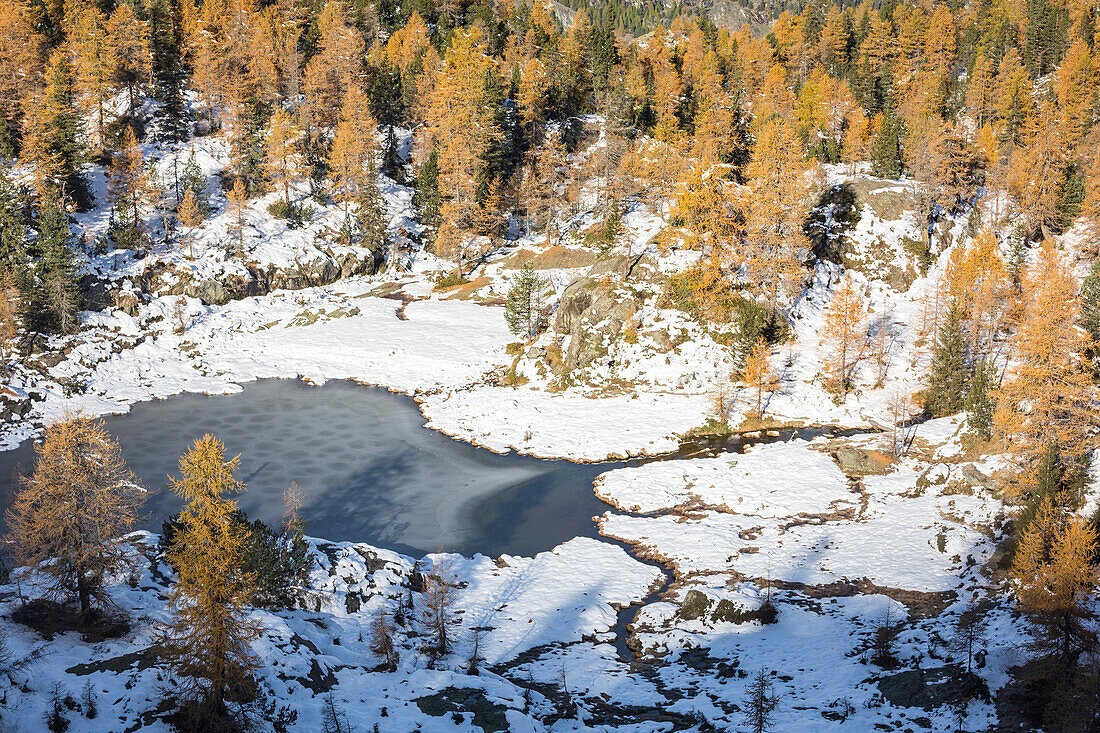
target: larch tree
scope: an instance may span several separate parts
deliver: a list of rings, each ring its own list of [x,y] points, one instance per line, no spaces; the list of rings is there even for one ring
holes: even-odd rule
[[[290,206],[291,188],[305,176],[305,166],[303,158],[298,149],[298,142],[301,136],[301,132],[294,123],[290,114],[280,108],[271,116],[265,141],[265,162],[264,169],[267,177],[275,189],[283,191],[283,203],[289,213]]]
[[[194,245],[195,231],[203,222],[203,213],[193,190],[189,188],[185,191],[177,211],[178,223],[186,229],[185,240],[188,246],[190,258],[194,259]]]
[[[745,356],[744,364],[740,374],[741,381],[753,392],[755,408],[750,415],[757,418],[763,417],[766,401],[778,388],[779,382],[778,377],[770,365],[768,360],[770,349],[765,339],[759,339]]]
[[[95,139],[93,143],[97,150],[102,151],[108,148],[107,129],[111,121],[108,105],[112,90],[117,62],[117,50],[108,29],[108,20],[98,3],[84,3],[77,7],[71,40],[73,54],[76,85],[86,111],[94,117]]]
[[[1044,497],[1035,516],[1021,536],[1013,564],[1013,574],[1017,580],[1016,590],[1020,609],[1027,618],[1032,631],[1031,650],[1039,657],[1054,656],[1063,675],[1069,675],[1080,654],[1095,648],[1097,640],[1095,622],[1090,606],[1090,597],[1095,591],[1098,573],[1094,560],[1096,545],[1096,530],[1081,517],[1065,514],[1051,497]]]
[[[430,98],[425,128],[426,150],[438,149],[439,192],[453,204],[449,212],[456,225],[462,227],[472,223],[478,158],[492,131],[480,128],[483,121],[481,100],[485,87],[486,74],[493,65],[480,31],[475,27],[469,30],[456,32]]]
[[[152,62],[147,24],[136,15],[132,4],[123,2],[116,5],[114,11],[107,22],[108,43],[113,53],[112,81],[114,86],[125,91],[127,98],[127,116],[131,117],[137,112],[138,94],[149,81],[152,70]]]
[[[454,615],[455,605],[458,599],[458,583],[450,559],[431,560],[431,566],[423,577],[423,589],[420,596],[419,612],[420,620],[429,638],[430,650],[433,654],[444,655],[450,652],[452,641],[452,628],[456,622]]]
[[[136,248],[140,246],[142,239],[141,219],[139,206],[147,185],[146,171],[141,150],[132,128],[127,126],[120,149],[113,155],[108,177],[108,200],[112,208],[111,236],[121,248]]]
[[[1094,419],[1090,405],[1094,388],[1084,363],[1090,342],[1078,323],[1079,315],[1077,281],[1058,251],[1049,241],[1040,249],[1023,282],[1024,304],[1018,327],[1011,340],[1015,361],[1002,388],[994,420],[997,432],[1012,456],[1009,489],[1018,496],[1030,496],[1036,487],[1039,460],[1048,445],[1054,445],[1065,465],[1079,464],[1087,447],[1085,436]]]
[[[324,5],[317,20],[318,34],[317,51],[307,64],[304,80],[304,94],[316,123],[322,125],[330,125],[336,121],[349,89],[362,82],[364,42],[359,30],[349,22],[351,10],[345,0],[328,0]]]
[[[857,362],[866,334],[864,323],[866,312],[862,296],[855,286],[850,275],[846,275],[825,312],[825,320],[822,332],[822,341],[830,350],[827,363],[827,370],[834,388],[845,398],[853,384],[852,371]]]
[[[766,733],[774,728],[775,722],[775,713],[779,703],[779,696],[774,693],[774,687],[767,669],[762,668],[754,674],[749,683],[743,701],[745,725],[753,733]]]
[[[789,295],[800,274],[800,258],[810,246],[803,230],[807,199],[812,181],[812,166],[803,156],[801,143],[789,124],[774,119],[765,123],[759,132],[752,160],[747,171],[750,178],[749,186],[752,191],[745,223],[749,279],[766,294],[769,305],[774,309],[783,294]]]
[[[237,251],[244,251],[244,230],[246,226],[246,214],[248,206],[249,197],[247,189],[241,177],[236,177],[233,187],[227,194],[231,216],[228,231],[237,238]]]
[[[343,210],[342,238],[349,242],[365,231],[366,237],[380,247],[384,245],[385,225],[378,187],[378,179],[375,161],[378,147],[375,136],[377,124],[369,112],[367,94],[354,84],[347,92],[328,158],[333,198]],[[357,208],[354,216],[352,209],[353,204]]]
[[[3,129],[0,133],[0,139],[9,144],[21,126],[24,102],[39,83],[42,75],[44,40],[38,29],[35,14],[26,0],[11,0],[0,4],[0,118],[3,122]]]
[[[542,142],[533,153],[534,160],[529,181],[525,181],[525,188],[530,189],[529,201],[538,221],[545,231],[545,244],[550,245],[555,219],[558,214],[561,201],[559,186],[563,183],[566,169],[566,151],[560,134],[546,132]]]
[[[394,641],[394,628],[384,606],[379,606],[378,610],[370,625],[370,647],[372,652],[382,660],[383,667],[388,671],[396,670],[399,657]]]
[[[1032,234],[1041,233],[1045,236],[1060,229],[1062,184],[1067,162],[1067,148],[1060,116],[1051,103],[1044,101],[1026,120],[1026,132],[1021,146],[1013,155],[1009,173],[1009,189],[1019,203],[1019,209],[1025,218]]]
[[[192,682],[189,691],[197,705],[192,712],[202,720],[224,720],[228,715],[227,702],[234,691],[244,686],[260,664],[249,646],[260,634],[260,627],[248,617],[248,605],[256,585],[256,577],[244,569],[243,560],[250,534],[247,524],[234,520],[239,508],[232,498],[246,489],[236,477],[240,457],[226,458],[223,444],[208,433],[194,443],[179,462],[181,478],[169,477],[173,492],[185,502],[175,537],[166,555],[178,579],[169,592],[169,606],[172,616],[160,635],[171,669]]]
[[[20,479],[18,492],[6,515],[10,539],[20,562],[38,565],[38,571],[46,578],[49,594],[59,597],[75,596],[79,603],[82,620],[90,620],[89,613],[96,606],[102,608],[112,606],[104,586],[107,574],[126,564],[128,555],[122,536],[130,531],[144,502],[144,491],[126,465],[117,442],[108,432],[104,422],[78,413],[47,426],[41,443],[35,445],[35,465],[33,473]]]
[[[1015,304],[1015,288],[1001,252],[997,236],[988,228],[983,228],[972,241],[955,248],[951,255],[945,278],[946,293],[951,302],[960,308],[960,315],[966,322],[967,336],[971,353],[975,355],[986,355],[992,351],[996,339],[1005,326]]]

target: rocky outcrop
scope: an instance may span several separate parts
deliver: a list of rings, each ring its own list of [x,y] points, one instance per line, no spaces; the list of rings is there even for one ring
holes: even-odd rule
[[[6,386],[0,386],[0,421],[5,421],[15,417],[23,418],[31,408],[32,399],[31,395],[25,391],[14,387]]]
[[[382,250],[375,251],[334,253],[329,251],[309,261],[296,263],[294,267],[279,267],[270,263],[265,267],[255,263],[244,263],[244,272],[227,273],[218,278],[196,279],[190,271],[182,271],[167,263],[158,263],[150,268],[140,280],[143,291],[159,295],[184,295],[195,298],[208,305],[220,305],[232,300],[262,295],[278,290],[296,290],[330,284],[344,277],[375,274],[383,262]]]
[[[607,355],[611,343],[620,333],[625,325],[641,308],[641,299],[627,288],[613,283],[618,280],[603,277],[614,272],[623,279],[652,270],[653,264],[645,257],[620,257],[595,265],[588,274],[567,286],[560,301],[553,328],[556,333],[566,336],[562,358],[555,366],[556,371],[564,373],[576,368],[582,368]]]
[[[874,475],[881,475],[889,472],[892,461],[890,457],[879,451],[845,447],[837,450],[835,454],[836,459],[842,471],[847,475],[853,476]]]

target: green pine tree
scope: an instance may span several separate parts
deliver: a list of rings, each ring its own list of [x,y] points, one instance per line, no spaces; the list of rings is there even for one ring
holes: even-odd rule
[[[147,7],[150,49],[152,57],[153,97],[161,103],[153,114],[159,123],[156,134],[158,140],[166,142],[179,142],[188,138],[188,116],[187,107],[183,96],[188,75],[183,60],[183,37],[182,18],[178,0],[149,0]]]
[[[413,195],[413,204],[419,214],[421,223],[433,231],[438,228],[441,223],[441,210],[442,200],[439,188],[439,168],[437,151],[433,149],[423,165],[417,178],[416,189]]]
[[[545,329],[545,311],[550,282],[538,273],[527,263],[518,272],[507,294],[505,317],[510,330],[515,335],[529,340],[534,338]]]
[[[387,244],[387,224],[383,202],[377,186],[377,175],[373,159],[369,161],[366,184],[362,187],[357,203],[357,224],[359,239],[359,244],[378,252],[384,252]]]
[[[925,391],[926,407],[935,418],[957,413],[963,409],[966,389],[969,378],[969,370],[966,338],[962,329],[962,318],[959,309],[953,306],[948,313],[945,321],[939,330],[936,346],[933,355],[928,387]]]
[[[1093,264],[1088,275],[1084,278],[1079,295],[1080,321],[1081,326],[1086,332],[1095,346],[1090,347],[1088,356],[1095,375],[1099,375],[1100,369],[1100,259]]]
[[[15,283],[25,298],[30,295],[31,278],[29,257],[26,245],[27,235],[24,214],[25,202],[22,190],[13,183],[7,167],[0,167],[0,272],[9,273],[14,277]]]
[[[38,237],[35,249],[38,258],[35,267],[36,290],[33,303],[36,327],[40,330],[55,330],[65,333],[72,332],[76,326],[76,313],[80,304],[79,281],[82,269],[76,258],[67,213],[60,195],[54,190],[39,204],[38,219]]]
[[[904,124],[899,117],[891,115],[885,119],[872,147],[871,158],[873,172],[877,175],[888,178],[897,178],[902,174],[903,162],[901,147],[901,138]]]
[[[977,366],[969,383],[965,404],[968,428],[981,438],[987,440],[992,437],[993,414],[995,407],[995,401],[993,395],[993,390],[996,385],[996,370],[988,360],[983,360]]]
[[[87,158],[87,152],[84,140],[83,117],[76,103],[75,74],[67,56],[57,53],[48,71],[48,107],[51,112],[50,118],[51,148],[59,157],[61,164],[61,174],[65,189],[64,195],[76,204],[79,210],[87,210],[94,201],[82,168]]]
[[[397,182],[401,182],[403,178],[398,151],[397,141],[393,126],[388,126],[386,135],[383,146],[382,153],[381,170],[383,174]]]
[[[208,180],[196,162],[194,151],[192,150],[179,178],[179,189],[181,202],[186,191],[191,190],[199,207],[201,213],[204,219],[210,212],[210,208],[207,190]]]

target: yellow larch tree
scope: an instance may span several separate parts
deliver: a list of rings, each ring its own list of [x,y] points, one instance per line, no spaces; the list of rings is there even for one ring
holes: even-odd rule
[[[94,606],[107,607],[111,605],[104,586],[107,574],[126,562],[127,552],[122,536],[131,530],[144,500],[144,491],[126,465],[117,442],[107,430],[104,421],[76,413],[46,427],[41,443],[35,445],[35,466],[32,474],[21,478],[16,496],[6,515],[8,538],[14,546],[18,560],[25,564],[36,564],[47,580],[46,589],[55,597],[76,596],[84,620]]]
[[[107,108],[107,103],[112,92],[117,62],[117,51],[108,29],[108,20],[97,3],[83,3],[77,7],[73,21],[73,31],[70,42],[77,87],[82,104],[88,114],[93,115],[95,135],[94,147],[102,152],[106,147],[106,133],[109,122]]]
[[[255,590],[256,577],[244,569],[243,557],[249,538],[248,525],[236,520],[237,502],[230,498],[245,491],[245,486],[234,476],[239,468],[239,456],[227,459],[223,444],[208,433],[194,443],[179,462],[181,478],[170,477],[172,491],[186,503],[178,518],[179,526],[165,555],[179,579],[169,591],[169,609],[173,616],[162,631],[160,639],[172,670],[190,680],[191,689],[202,715],[224,720],[228,713],[226,703],[232,691],[246,684],[260,664],[249,646],[260,634],[259,625],[248,617],[248,604]]]
[[[367,96],[358,85],[353,85],[347,93],[336,129],[328,160],[332,184],[333,199],[342,207],[346,226],[351,220],[351,205],[360,200],[365,187],[373,183],[369,178],[373,171],[373,162],[377,147],[376,137],[377,125],[369,112]]]
[[[1095,54],[1081,39],[1076,39],[1066,53],[1054,80],[1054,87],[1058,100],[1058,109],[1064,122],[1062,131],[1067,145],[1076,145],[1088,130],[1094,118],[1100,99],[1098,88],[1100,81],[1100,69],[1097,65]]]
[[[137,92],[150,80],[152,60],[146,24],[136,16],[132,4],[123,2],[117,4],[107,23],[108,42],[113,52],[114,60],[112,79],[115,86],[126,91],[128,102],[128,110],[131,115],[135,112],[137,103]]]
[[[1095,648],[1096,633],[1089,604],[1097,583],[1098,569],[1095,563],[1096,531],[1083,517],[1068,514],[1049,496],[1041,500],[1037,513],[1020,538],[1013,565],[1019,607],[1027,619],[1033,633],[1028,647],[1039,657],[1055,656],[1063,674],[1069,673],[1082,652]]]
[[[194,247],[195,231],[201,224],[203,220],[203,213],[194,192],[191,188],[187,188],[178,208],[177,214],[179,223],[186,231],[184,235],[192,260],[194,257]]]
[[[1000,391],[994,422],[998,435],[1010,453],[1012,469],[1007,472],[1007,487],[1014,495],[1025,497],[1033,493],[1039,485],[1039,471],[1044,453],[1051,445],[1056,449],[1062,466],[1079,465],[1088,448],[1086,436],[1095,419],[1091,407],[1093,392],[1092,381],[1083,364],[1083,356],[1091,344],[1079,325],[1078,281],[1050,241],[1043,245],[1023,279],[1024,303],[1019,325],[1010,342],[1016,361],[1009,369],[1006,381]]]
[[[767,398],[778,389],[779,379],[769,363],[769,356],[770,348],[764,339],[759,339],[745,356],[744,366],[741,370],[740,379],[752,391],[755,405],[754,409],[748,416],[760,419],[763,415]]]
[[[244,231],[246,223],[245,215],[248,207],[249,195],[242,178],[237,177],[233,186],[227,195],[231,217],[227,230],[237,238],[237,251],[243,251]]]
[[[967,321],[967,329],[971,354],[986,355],[993,349],[994,341],[1009,319],[1013,310],[1015,297],[1014,286],[1001,253],[997,237],[990,228],[983,228],[973,240],[953,250],[945,276],[948,299],[962,310]]]
[[[804,156],[801,143],[790,124],[777,118],[764,123],[758,134],[752,160],[747,171],[750,178],[749,186],[752,192],[745,221],[746,261],[750,282],[765,293],[770,307],[775,308],[784,294],[790,295],[801,274],[800,257],[809,246],[803,227],[808,195],[813,184],[811,163]]]
[[[479,30],[474,28],[456,32],[432,92],[426,116],[425,136],[422,142],[423,149],[428,150],[435,146],[438,150],[440,173],[440,193],[458,204],[458,211],[464,218],[471,213],[469,209],[474,195],[477,157],[484,144],[483,136],[488,132],[481,129],[481,101],[486,71],[494,64],[486,52],[486,47]]]
[[[26,0],[8,0],[0,5],[0,115],[9,130],[19,130],[21,125],[24,101],[41,81],[44,43],[41,34],[35,27],[34,17]]]
[[[310,60],[305,73],[304,91],[315,123],[321,125],[334,125],[349,88],[362,82],[362,61],[364,53],[364,41],[357,28],[349,22],[350,10],[345,0],[327,0],[317,22],[319,30],[318,51]]]
[[[264,153],[264,170],[268,179],[276,190],[282,189],[284,205],[289,209],[291,188],[303,179],[306,173],[305,162],[297,146],[302,132],[295,124],[290,114],[281,108],[272,115],[265,140]]]
[[[1021,148],[1015,150],[1009,173],[1009,189],[1017,201],[1032,233],[1042,232],[1045,236],[1059,225],[1063,175],[1067,160],[1067,151],[1062,122],[1058,110],[1049,102],[1044,99],[1026,121],[1026,131]]]
[[[853,385],[852,371],[858,361],[866,336],[865,321],[867,314],[863,300],[850,275],[845,275],[826,310],[822,334],[822,342],[828,349],[826,368],[832,386],[845,398]]]

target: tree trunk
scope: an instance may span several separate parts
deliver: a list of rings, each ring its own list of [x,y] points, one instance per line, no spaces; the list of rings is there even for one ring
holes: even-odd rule
[[[87,614],[91,607],[91,602],[90,591],[82,568],[77,568],[77,587],[80,606],[80,613],[82,618]]]

